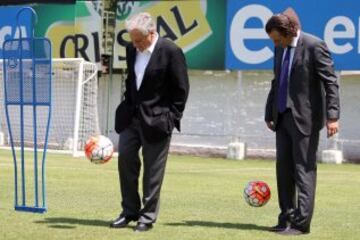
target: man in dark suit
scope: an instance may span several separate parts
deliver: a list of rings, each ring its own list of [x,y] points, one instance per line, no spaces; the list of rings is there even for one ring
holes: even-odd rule
[[[118,165],[122,202],[122,213],[109,227],[120,228],[127,226],[130,221],[137,221],[136,231],[146,231],[152,228],[158,215],[161,185],[163,180],[172,131],[175,126],[180,132],[180,122],[188,95],[189,86],[186,62],[184,55],[181,49],[173,43],[159,36],[154,22],[149,13],[140,13],[127,20],[125,26],[130,36],[131,42],[126,49],[126,60],[128,71],[126,82],[125,98],[118,107],[116,111],[115,130],[120,134],[119,143],[119,160]],[[139,186],[138,181],[141,164],[138,152],[142,147],[143,167],[143,189],[142,202],[138,190]]]
[[[326,123],[327,132],[329,137],[338,132],[339,126],[338,122],[340,110],[337,77],[334,72],[332,59],[329,51],[325,43],[316,37],[301,31],[299,21],[293,9],[288,9],[285,13],[272,16],[268,21],[265,28],[266,32],[275,44],[274,69],[274,76],[266,104],[265,119],[268,128],[276,132],[276,150],[277,154],[276,169],[279,204],[281,212],[278,218],[278,224],[270,229],[281,234],[293,235],[309,233],[314,206],[317,167],[316,160],[316,153],[318,146],[320,131]]]

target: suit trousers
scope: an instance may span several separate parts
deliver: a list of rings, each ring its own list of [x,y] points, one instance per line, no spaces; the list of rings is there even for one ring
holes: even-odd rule
[[[145,139],[141,128],[139,119],[133,117],[131,125],[120,133],[119,144],[119,152],[118,167],[120,183],[120,190],[122,198],[121,206],[123,210],[121,215],[134,218],[143,223],[153,223],[156,221],[159,209],[160,197],[160,192],[164,176],[167,158],[170,144],[171,136],[168,136],[161,140],[154,143],[150,143]],[[143,164],[143,175],[142,182],[143,192],[142,201],[140,200],[139,187],[139,179],[141,164],[139,153],[140,148],[142,148]]]
[[[278,124],[276,131],[276,146],[277,154],[276,169],[278,193],[279,204],[281,212],[279,216],[279,223],[283,224],[288,222],[294,227],[305,232],[309,232],[311,220],[313,215],[317,172],[316,156],[319,140],[319,131],[313,132],[310,136],[306,136],[301,133],[295,123],[291,110],[286,110],[285,113],[279,114]]]

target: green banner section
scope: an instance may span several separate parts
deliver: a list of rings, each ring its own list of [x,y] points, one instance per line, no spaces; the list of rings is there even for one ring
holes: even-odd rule
[[[99,5],[100,1],[96,2],[86,1],[76,2],[76,5],[58,4],[36,4],[32,6],[38,15],[38,22],[35,29],[35,35],[41,37],[45,37],[49,38],[52,44],[52,53],[54,58],[66,58],[81,57],[88,61],[100,63],[102,40],[102,22]]]
[[[126,68],[125,61],[125,47],[130,41],[124,26],[125,20],[132,15],[141,12],[148,12],[153,16],[157,26],[157,30],[161,36],[169,39],[173,41],[182,48],[185,53],[189,68],[196,69],[224,69],[225,49],[225,36],[226,16],[226,1],[210,0],[198,0],[196,1],[127,1],[125,2],[119,1],[117,7],[117,14],[115,35],[116,39],[114,47],[114,68]]]

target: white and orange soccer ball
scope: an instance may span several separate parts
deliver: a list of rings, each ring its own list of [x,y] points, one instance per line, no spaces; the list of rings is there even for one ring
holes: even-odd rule
[[[98,164],[103,164],[111,160],[114,150],[113,144],[110,139],[105,136],[101,135],[97,135],[99,136],[94,136],[89,138],[86,143],[85,145],[85,149],[84,149],[86,157],[93,163]]]
[[[271,196],[271,192],[269,187],[268,184],[262,181],[251,181],[245,186],[244,191],[244,193],[243,193],[245,201],[251,206],[256,207],[260,207],[265,205],[269,200]]]

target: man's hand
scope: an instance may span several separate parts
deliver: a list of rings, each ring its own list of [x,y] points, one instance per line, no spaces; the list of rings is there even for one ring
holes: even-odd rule
[[[339,124],[338,120],[327,120],[326,124],[327,130],[327,136],[328,138],[332,136],[338,132],[339,130]]]
[[[267,127],[272,131],[274,131],[274,122],[272,121],[266,121]]]

